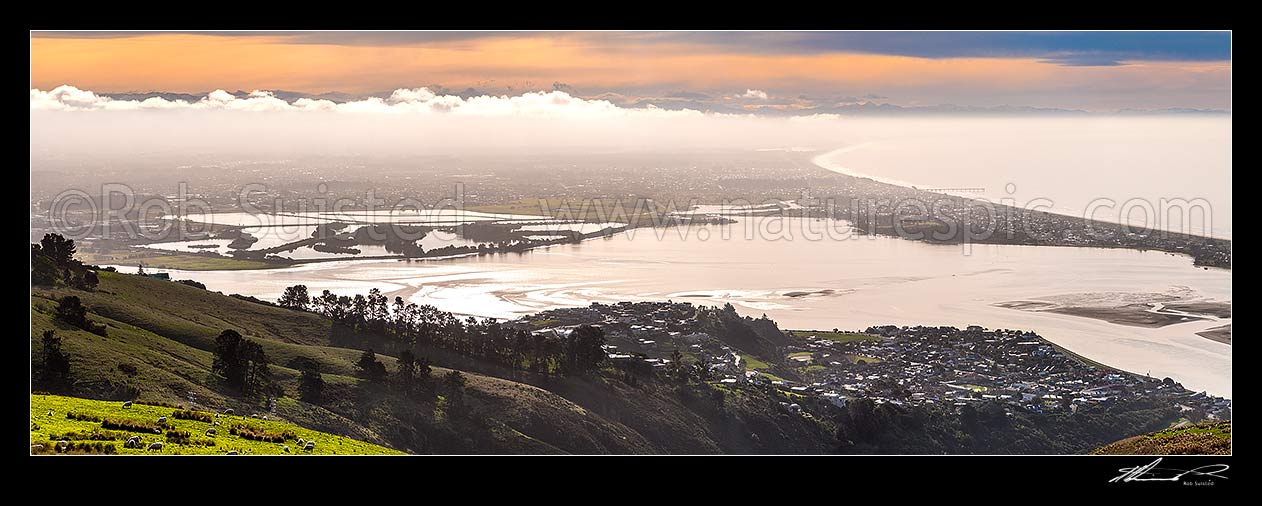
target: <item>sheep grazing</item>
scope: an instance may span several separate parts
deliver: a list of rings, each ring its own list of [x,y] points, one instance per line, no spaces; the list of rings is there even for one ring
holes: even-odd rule
[[[225,415],[234,415],[235,413],[234,409],[232,408],[228,408],[223,411],[224,416]]]
[[[238,452],[235,450],[230,450],[226,452],[226,455],[238,455]]]
[[[149,450],[162,450],[163,446],[163,442],[154,442],[150,444],[149,444],[147,448]]]
[[[215,426],[219,426],[221,425],[219,421],[213,421],[213,425]]]
[[[289,453],[290,451],[290,449],[288,445],[284,445],[282,449],[283,452],[285,453]]]
[[[50,409],[47,413],[46,417],[47,416],[53,416],[54,412],[54,411]]]
[[[206,435],[214,436],[218,431],[216,429],[212,427],[213,428],[208,428],[206,431]]]
[[[158,423],[166,423],[168,419],[167,417],[163,416],[158,419]]]
[[[66,440],[61,440],[57,442],[57,446],[62,449],[64,449],[68,446],[69,442]]]
[[[304,450],[309,451],[313,450],[315,446],[315,442],[313,441],[308,441],[304,447]]]
[[[162,434],[162,430],[157,428],[155,428],[154,431],[155,434]]]
[[[133,402],[134,401],[125,401],[122,407],[125,408],[129,408],[132,406]]]
[[[298,438],[297,443],[300,445],[305,445],[306,441],[305,442],[304,438]]]
[[[124,448],[136,448],[140,446],[141,442],[139,436],[132,436],[125,441]]]
[[[31,451],[41,452],[46,448],[43,444],[35,444],[31,445]],[[286,452],[288,451],[288,447],[286,447]]]

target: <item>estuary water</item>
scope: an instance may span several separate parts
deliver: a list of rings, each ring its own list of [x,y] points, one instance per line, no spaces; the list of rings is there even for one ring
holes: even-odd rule
[[[1134,327],[1068,315],[1024,311],[994,306],[1000,302],[1108,292],[1175,294],[1194,300],[1231,301],[1231,271],[1193,267],[1191,257],[1117,249],[976,245],[934,245],[892,238],[853,235],[844,221],[778,217],[748,217],[733,224],[632,230],[572,245],[559,245],[526,252],[436,260],[373,260],[321,262],[270,270],[173,272],[176,279],[191,278],[205,283],[209,289],[276,300],[287,286],[305,283],[315,295],[326,289],[342,294],[365,293],[375,286],[388,294],[456,313],[506,319],[552,308],[631,300],[675,300],[707,305],[733,304],[743,314],[758,316],[764,313],[787,329],[863,329],[871,325],[947,325],[1030,330],[1080,355],[1127,371],[1177,379],[1190,389],[1231,397],[1231,346],[1200,337],[1195,333],[1230,322],[1230,318],[1179,323],[1159,328]]]

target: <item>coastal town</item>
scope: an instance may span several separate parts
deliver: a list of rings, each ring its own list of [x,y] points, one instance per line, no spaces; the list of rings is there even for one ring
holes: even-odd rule
[[[861,332],[785,330],[783,344],[775,347],[778,356],[756,356],[706,332],[700,317],[706,308],[686,302],[622,302],[546,311],[512,322],[538,333],[562,334],[579,325],[598,325],[605,331],[607,357],[612,361],[644,361],[657,370],[666,370],[674,359],[702,364],[711,382],[736,387],[772,389],[785,393],[787,398],[816,397],[840,408],[858,397],[896,405],[950,404],[957,407],[993,401],[1034,414],[1069,413],[1141,399],[1158,400],[1175,405],[1189,422],[1231,419],[1231,400],[1199,392],[1191,392],[1170,378],[1154,378],[1113,369],[1071,354],[1034,333],[1020,330],[918,326],[912,327],[874,326]],[[785,401],[786,409],[801,413],[801,404]]]
[[[572,22],[569,8],[559,27],[383,29],[31,29],[29,35],[29,456],[358,456],[382,455],[699,456],[814,455],[842,459],[817,468],[848,493],[920,491],[989,499],[997,483],[1030,492],[1214,488],[1232,485],[1233,336],[1232,33],[1229,25],[1196,28],[882,29],[603,28]],[[226,492],[284,473],[232,473]],[[1037,457],[1109,455],[1036,468]],[[1021,464],[987,466],[987,459],[1019,455]],[[428,14],[425,22],[478,17]]]

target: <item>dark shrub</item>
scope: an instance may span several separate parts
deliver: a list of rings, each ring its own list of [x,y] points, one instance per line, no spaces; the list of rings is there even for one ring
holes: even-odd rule
[[[133,420],[116,419],[107,417],[101,420],[101,427],[105,429],[114,429],[135,432],[157,433],[158,430],[171,429],[173,426],[169,423],[163,423]]]
[[[66,419],[94,422],[101,422],[101,417],[95,415],[84,413],[75,412],[71,411],[66,413]]]
[[[212,413],[192,410],[178,410],[173,412],[172,416],[177,419],[182,419],[199,421],[209,423],[213,422],[214,415]]]
[[[186,279],[182,280],[178,280],[175,282],[182,284],[205,290],[206,289],[206,285],[191,279]]]
[[[117,453],[117,448],[115,444],[111,443],[105,443],[98,441],[70,441],[65,448],[59,447],[56,441],[45,441],[37,444],[43,444],[43,450],[32,448],[31,453],[34,454],[102,454],[111,455]]]
[[[179,409],[183,409],[185,406],[177,404],[156,400],[137,400],[133,403],[138,404],[160,407],[174,408]]]
[[[170,430],[165,433],[165,438],[168,443],[183,444],[189,444],[191,439],[191,433],[186,430]]]
[[[126,363],[122,363],[117,366],[118,370],[123,373],[130,377],[135,377],[138,373],[138,369],[134,365]]]
[[[98,322],[93,321],[89,321],[85,329],[92,333],[103,337],[107,337],[108,332],[105,324]]]
[[[246,301],[255,303],[257,304],[275,307],[279,307],[274,303],[251,296],[246,296],[238,294],[231,294],[228,296],[235,298]]]
[[[260,427],[255,427],[244,424],[233,424],[229,429],[230,434],[238,436],[247,439],[258,441],[278,443],[282,443],[288,440],[296,439],[296,434],[289,429],[279,433],[273,432],[269,432]]]
[[[78,440],[91,441],[105,441],[124,440],[131,436],[127,432],[104,430],[95,429],[90,432],[71,432],[64,434],[57,438],[72,441]]]

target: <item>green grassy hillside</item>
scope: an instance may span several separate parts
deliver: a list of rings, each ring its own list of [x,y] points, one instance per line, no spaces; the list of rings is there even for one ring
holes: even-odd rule
[[[743,394],[716,400],[679,394],[673,385],[649,381],[630,386],[613,373],[582,378],[535,377],[436,349],[421,349],[420,354],[431,359],[435,381],[454,368],[467,372],[463,406],[457,410],[442,390],[433,396],[403,396],[397,389],[356,378],[354,363],[362,351],[331,345],[331,321],[319,315],[263,305],[180,284],[127,274],[102,272],[96,292],[36,287],[31,295],[32,374],[41,374],[41,333],[52,328],[62,339],[62,349],[70,358],[72,383],[53,393],[113,401],[144,399],[216,412],[233,407],[237,413],[264,413],[274,420],[413,453],[655,453],[828,452],[833,444],[832,430],[817,421],[779,412],[775,401]],[[273,379],[285,393],[271,408],[243,398],[211,374],[215,336],[229,328],[261,344],[270,361]],[[107,338],[81,330],[54,318],[57,297],[73,294],[81,298],[90,318],[107,325]],[[284,366],[295,357],[309,357],[320,364],[326,386],[318,403],[297,400],[299,372]],[[378,352],[378,358],[393,372],[396,359]]]
[[[137,403],[125,408],[121,402],[93,400],[53,395],[31,394],[31,433],[32,453],[57,453],[57,442],[67,440],[67,453],[161,454],[167,455],[224,454],[232,450],[241,455],[369,455],[402,453],[378,445],[308,429],[285,422],[234,415],[215,416],[209,412],[194,412],[196,416],[207,416],[209,420],[177,418],[178,408]],[[167,419],[161,434],[139,429],[141,425],[156,425],[162,416]],[[245,438],[242,428],[252,434],[279,436],[280,440],[266,441]],[[127,447],[124,441],[133,436],[139,436],[141,443],[138,447]],[[134,424],[133,428],[104,428],[102,421],[108,426],[119,423]],[[299,442],[315,441],[315,447],[307,452]],[[161,449],[148,449],[152,442],[163,442]],[[85,442],[91,446],[85,450],[77,448]],[[100,449],[95,449],[94,442],[102,443]],[[215,434],[206,434],[213,427]]]
[[[1207,422],[1159,431],[1129,438],[1109,444],[1095,450],[1091,454],[1104,455],[1231,455],[1231,421],[1221,421],[1219,422]]]

